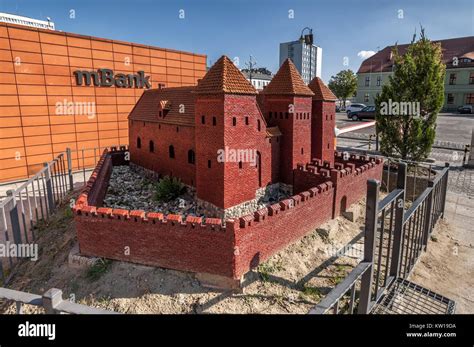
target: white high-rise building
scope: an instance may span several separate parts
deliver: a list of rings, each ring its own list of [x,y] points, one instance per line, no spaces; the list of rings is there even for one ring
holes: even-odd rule
[[[308,44],[304,42],[296,41],[291,41],[293,42],[280,43],[280,67],[288,57],[292,60],[306,84],[308,84],[315,77],[321,77],[322,55],[322,48],[312,44]]]

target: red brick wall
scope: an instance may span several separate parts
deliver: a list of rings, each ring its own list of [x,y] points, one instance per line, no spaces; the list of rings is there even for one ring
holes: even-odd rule
[[[365,195],[367,178],[381,178],[382,166],[380,161],[369,161],[364,157],[352,157],[359,164],[343,163],[340,170],[331,170],[329,181],[247,216],[227,221],[224,228],[220,219],[195,217],[189,216],[184,222],[182,216],[151,213],[105,208],[98,208],[89,205],[88,194],[102,191],[102,186],[106,186],[106,174],[109,169],[110,161],[105,154],[101,159],[85,190],[78,199],[74,208],[76,229],[81,253],[85,255],[103,257],[187,271],[211,273],[228,277],[239,278],[251,268],[266,260],[273,254],[296,240],[339,213],[338,206],[342,198],[346,196],[348,206]],[[342,160],[338,154],[337,161]]]
[[[311,158],[315,158],[328,161],[334,165],[334,145],[335,111],[335,102],[325,101],[317,101],[313,100],[312,105],[311,136]]]
[[[249,270],[267,259],[272,255],[309,232],[332,217],[332,204],[334,191],[330,182],[307,191],[262,210],[256,211],[255,216],[248,216],[240,218],[240,228],[236,228],[235,235],[236,255],[235,262],[235,278],[238,278]]]
[[[196,155],[196,181],[197,197],[220,207],[224,206],[224,198],[223,194],[224,188],[224,169],[223,165],[217,163],[217,150],[224,147],[224,129],[223,125],[224,103],[224,95],[196,96],[195,111],[195,133]],[[216,117],[216,126],[212,125],[212,117]],[[201,116],[205,116],[205,124],[201,124]],[[208,167],[208,161],[211,161],[211,168]]]
[[[280,167],[279,172],[281,182],[288,184],[293,184],[293,169],[295,169],[298,163],[307,163],[311,158],[311,97],[275,96],[271,95],[263,97],[264,112],[265,118],[270,126],[278,126],[283,135],[280,139]],[[290,112],[293,107],[293,114]],[[271,111],[272,117],[269,116]]]
[[[232,231],[224,229],[219,226],[194,224],[189,221],[184,223],[170,220],[174,217],[168,214],[167,221],[158,218],[158,214],[148,213],[147,219],[142,218],[146,215],[141,211],[131,211],[123,212],[123,210],[99,209],[95,214],[93,209],[86,213],[87,207],[75,213],[75,221],[81,255],[98,256],[113,259],[186,271],[211,273],[229,277],[233,277],[233,262],[234,244]]]
[[[196,151],[194,140],[194,128],[187,126],[180,126],[150,122],[136,121],[129,121],[130,155],[131,162],[164,175],[177,176],[186,184],[194,186],[196,181],[195,174],[197,165],[188,163],[188,150]],[[175,159],[169,157],[169,145],[173,145],[175,154]],[[150,140],[154,141],[154,152],[150,152],[149,147]],[[141,148],[137,149],[137,137],[141,137]]]
[[[233,95],[220,96],[201,96],[197,98],[195,116],[196,136],[197,170],[196,176],[197,184],[197,194],[199,198],[212,203],[217,206],[223,208],[230,207],[255,198],[255,191],[260,187],[271,183],[271,146],[266,138],[266,124],[258,108],[255,96]],[[261,157],[260,164],[261,179],[259,183],[259,168],[244,161],[241,169],[238,162],[217,162],[217,156],[218,150],[222,150],[227,147],[232,150],[246,149],[259,151]],[[205,124],[202,124],[202,116],[205,116]],[[216,117],[216,125],[213,125],[213,117]],[[211,160],[211,168],[208,167],[208,160]],[[236,126],[233,125],[233,117],[236,121]],[[257,128],[260,121],[260,130]],[[238,186],[235,182],[239,182]]]

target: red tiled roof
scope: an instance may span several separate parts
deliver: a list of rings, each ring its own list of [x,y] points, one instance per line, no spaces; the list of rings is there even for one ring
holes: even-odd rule
[[[240,94],[255,94],[257,93],[255,89],[242,73],[227,56],[222,56],[209,70],[203,78],[199,81],[196,89],[196,93],[205,94],[225,93]]]
[[[334,101],[337,99],[336,97],[332,92],[324,83],[319,77],[315,77],[310,83],[308,86],[313,92],[314,94],[313,99],[315,100],[319,100]]]
[[[313,92],[308,88],[299,74],[296,67],[290,59],[287,58],[271,81],[261,93],[267,95],[271,94],[276,95],[295,95],[312,96]]]
[[[156,89],[152,89],[145,91],[129,115],[129,119],[133,120],[157,122],[179,125],[194,126],[194,113],[195,97],[194,93],[196,86],[187,86],[185,87],[179,87]],[[159,117],[159,112],[165,104],[164,116]],[[169,106],[169,110],[165,109]]]
[[[449,66],[452,64],[454,56],[460,58],[462,55],[474,51],[474,36],[469,37],[455,38],[451,39],[432,41],[441,44],[443,55],[443,62]],[[393,46],[388,46],[374,55],[363,61],[357,73],[380,72],[392,72],[393,60],[390,59]],[[406,51],[409,45],[410,44],[404,44],[402,45],[398,45],[398,52],[403,55]]]

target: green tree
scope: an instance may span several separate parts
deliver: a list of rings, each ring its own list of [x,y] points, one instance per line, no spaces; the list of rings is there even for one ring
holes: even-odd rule
[[[377,132],[380,137],[380,151],[385,155],[418,161],[426,158],[429,154],[435,138],[437,115],[443,106],[444,98],[444,88],[445,66],[442,60],[441,44],[431,42],[426,36],[422,27],[418,42],[416,33],[411,43],[404,54],[399,54],[397,45],[393,48],[394,72],[389,78],[389,82],[383,86],[381,94],[375,99],[376,111],[376,122]]]
[[[343,70],[339,72],[336,76],[332,76],[328,84],[328,86],[331,90],[336,96],[338,98],[343,100],[343,106],[345,109],[346,103],[346,99],[352,96],[355,92],[357,88],[357,78],[352,70],[348,69],[349,70]]]

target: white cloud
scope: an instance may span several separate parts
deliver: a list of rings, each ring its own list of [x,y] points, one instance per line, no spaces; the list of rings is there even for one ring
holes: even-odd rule
[[[364,60],[372,56],[377,53],[374,51],[370,51],[372,50],[368,51],[363,50],[359,52],[358,51],[357,56]]]

